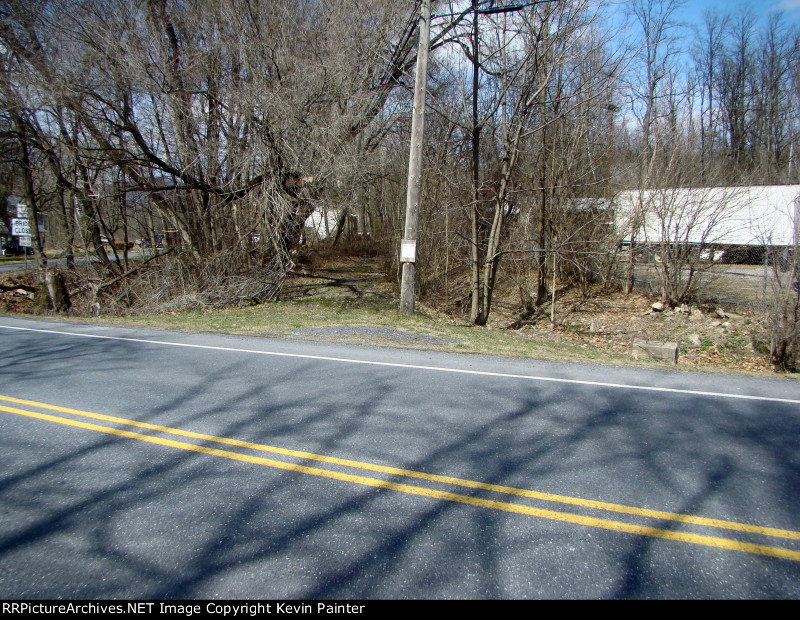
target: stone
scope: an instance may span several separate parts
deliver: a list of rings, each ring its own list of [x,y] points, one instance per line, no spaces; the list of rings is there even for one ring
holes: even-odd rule
[[[702,344],[702,339],[700,335],[695,333],[694,333],[689,336],[690,343],[694,346],[701,346]]]
[[[702,313],[697,307],[692,307],[690,313],[688,317],[689,321],[696,322],[702,321],[704,318]]]
[[[678,347],[677,343],[673,342],[647,341],[634,338],[632,352],[634,359],[646,358],[664,361],[669,361],[676,364],[678,359]]]
[[[657,302],[651,305],[652,310],[656,312],[660,312],[664,311],[666,305],[661,302]]]

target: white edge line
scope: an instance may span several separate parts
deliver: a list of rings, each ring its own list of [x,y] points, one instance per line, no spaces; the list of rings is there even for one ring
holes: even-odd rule
[[[12,326],[0,325],[0,328],[4,329],[80,337],[141,343],[170,346],[273,356],[379,366],[453,373],[557,383],[668,393],[673,393],[697,396],[725,398],[794,404],[800,404],[800,399],[794,399],[725,393],[650,386],[643,386],[574,379],[570,379],[453,368],[367,360],[361,360],[328,356],[255,350],[238,348],[143,339],[89,334]]]

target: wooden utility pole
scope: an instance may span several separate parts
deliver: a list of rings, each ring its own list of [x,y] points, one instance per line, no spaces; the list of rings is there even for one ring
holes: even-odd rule
[[[402,313],[413,314],[415,309],[416,277],[416,245],[418,234],[419,207],[422,187],[422,162],[424,119],[428,56],[430,36],[431,6],[430,0],[423,0],[419,23],[419,37],[413,109],[407,192],[407,198],[404,237],[401,243],[401,253],[402,271],[400,309]]]
[[[472,206],[470,212],[471,242],[471,304],[470,321],[475,324],[485,324],[484,304],[480,279],[479,234],[480,202],[480,146],[481,128],[478,105],[479,101],[479,74],[480,70],[479,51],[479,35],[478,0],[472,0],[473,23],[472,42],[472,137],[471,141],[472,157]]]

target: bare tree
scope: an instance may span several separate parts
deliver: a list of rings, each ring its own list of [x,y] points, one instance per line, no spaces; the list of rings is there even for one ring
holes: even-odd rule
[[[37,114],[56,116],[66,109],[74,122],[48,136],[48,141],[61,140],[79,173],[62,175],[85,210],[94,240],[118,230],[127,240],[131,193],[145,194],[166,226],[177,231],[176,243],[206,273],[232,277],[237,270],[263,274],[246,295],[235,294],[243,302],[257,301],[273,294],[291,263],[290,252],[300,239],[306,218],[322,202],[336,199],[342,179],[371,157],[385,133],[382,111],[412,60],[414,14],[403,2],[317,2],[234,0],[188,4],[164,0],[131,3],[120,0],[59,0],[30,3],[8,0],[0,8],[0,40],[19,68],[13,82],[35,88],[42,103]],[[202,267],[207,258],[225,267],[221,270]],[[113,261],[106,262],[112,280],[119,275]]]
[[[729,17],[716,11],[708,11],[704,13],[702,28],[697,31],[698,36],[691,50],[697,74],[700,81],[700,132],[701,182],[705,185],[707,169],[714,157],[719,131],[719,113],[717,101],[717,86],[724,49],[723,47],[728,25]]]
[[[482,63],[487,76],[485,90],[489,96],[480,125],[489,128],[493,139],[486,150],[495,157],[491,175],[483,176],[478,193],[473,193],[470,215],[471,290],[471,322],[484,325],[490,313],[501,260],[508,252],[517,253],[518,249],[505,249],[508,239],[508,223],[515,221],[518,207],[514,196],[523,191],[514,181],[521,160],[534,140],[539,140],[537,147],[541,167],[538,179],[539,205],[538,247],[533,252],[539,273],[545,273],[547,238],[550,234],[548,198],[553,180],[547,169],[549,159],[556,156],[555,140],[551,145],[549,134],[551,125],[570,116],[588,100],[598,97],[610,87],[607,70],[582,81],[574,77],[580,64],[605,46],[605,38],[593,35],[599,8],[591,2],[566,1],[544,4],[520,15],[518,21],[506,20],[502,25],[507,31],[496,39],[502,46],[488,52]],[[555,116],[550,116],[550,107],[555,107]]]
[[[677,60],[679,53],[677,11],[684,5],[683,0],[634,0],[630,6],[632,18],[640,38],[639,52],[636,58],[630,92],[630,108],[639,122],[641,143],[638,149],[635,185],[640,191],[653,186],[652,176],[657,173],[662,159],[663,140],[668,134],[660,124],[667,117],[668,103],[674,94],[671,89],[677,82]],[[630,293],[633,287],[634,251],[637,241],[637,235],[643,224],[644,213],[634,209],[630,215],[628,246],[629,250],[624,280],[626,293]],[[637,208],[644,205],[633,203]]]
[[[715,249],[726,243],[724,234],[729,233],[732,223],[742,221],[747,199],[746,189],[733,187],[713,187],[697,188],[681,187],[679,167],[667,173],[671,178],[658,189],[624,192],[617,199],[618,216],[624,218],[635,214],[636,222],[640,224],[639,238],[654,260],[659,276],[662,302],[672,307],[694,300],[705,273],[712,267]],[[676,157],[675,165],[680,167],[680,160]]]

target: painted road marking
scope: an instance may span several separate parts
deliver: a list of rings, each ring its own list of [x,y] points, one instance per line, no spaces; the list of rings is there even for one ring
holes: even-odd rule
[[[800,399],[784,398],[671,388],[550,377],[485,371],[379,361],[354,359],[328,356],[256,350],[232,347],[226,347],[134,338],[101,335],[0,325],[0,329],[24,331],[96,339],[112,340],[155,345],[244,353],[259,355],[335,362],[409,369],[524,380],[643,391],[650,392],[671,393],[694,396],[792,404],[800,404]]]
[[[732,539],[674,531],[564,512],[537,508],[530,506],[480,498],[444,491],[388,481],[238,453],[134,432],[11,407],[0,406],[0,410],[13,414],[151,443],[293,472],[421,496],[574,524],[657,538],[796,561],[800,561],[800,551],[740,541]]]
[[[800,540],[800,532],[678,513],[668,512],[536,491],[405,469],[302,451],[206,434],[133,420],[1,395],[0,400],[23,405],[142,428],[169,434],[229,445],[303,459],[339,465],[362,470],[378,472],[410,478],[415,478],[449,485],[488,491],[545,501],[579,506],[593,509],[702,526],[794,540]],[[1,406],[0,410],[7,410]]]

